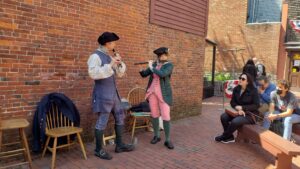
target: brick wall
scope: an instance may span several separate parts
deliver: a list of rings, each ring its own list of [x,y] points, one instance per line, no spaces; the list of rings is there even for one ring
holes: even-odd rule
[[[162,46],[170,47],[173,54],[170,58],[175,66],[172,81],[174,93],[174,104],[171,115],[174,119],[200,114],[201,110],[203,62],[205,41],[203,37],[155,25],[149,23],[149,7],[150,1],[140,0],[109,0],[105,1],[95,0],[81,1],[57,0],[49,1],[30,0],[18,1],[6,0],[0,2],[0,102],[0,115],[1,119],[16,118],[27,118],[31,123],[38,100],[44,95],[51,92],[62,92],[73,100],[80,112],[81,118],[81,125],[84,129],[84,136],[91,136],[96,117],[91,110],[91,96],[93,81],[88,77],[86,64],[88,57],[97,47],[97,37],[104,31],[112,31],[117,33],[120,37],[117,48],[127,64],[128,69],[125,77],[117,81],[119,90],[122,96],[126,97],[129,90],[137,86],[146,87],[147,80],[139,77],[138,67],[133,66],[133,62],[144,61],[153,58],[153,49]],[[26,130],[31,135],[31,127]]]
[[[268,73],[276,74],[276,67],[277,63],[280,29],[280,23],[275,23],[271,24],[267,23],[263,24],[246,24],[247,16],[247,0],[242,0],[238,1],[234,0],[228,0],[224,1],[220,0],[210,0],[209,9],[208,32],[208,38],[213,40],[218,43],[217,61],[216,66],[217,71],[231,71],[234,67],[236,71],[240,71],[247,59],[251,57],[257,57],[261,62],[265,64]],[[205,64],[208,68],[205,68],[209,70],[212,68],[207,64],[211,63],[212,52],[207,52]],[[237,55],[229,51],[224,51],[224,49],[235,49],[233,48],[241,49],[241,48],[246,50],[237,52]]]

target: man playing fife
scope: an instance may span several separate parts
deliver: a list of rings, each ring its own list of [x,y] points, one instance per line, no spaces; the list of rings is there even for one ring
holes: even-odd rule
[[[112,113],[114,117],[115,121],[116,143],[115,153],[132,151],[134,148],[134,146],[129,144],[124,144],[122,141],[122,136],[124,125],[125,112],[121,105],[120,97],[117,89],[116,84],[115,75],[121,77],[125,72],[126,66],[119,55],[113,57],[109,55],[109,51],[113,51],[116,45],[115,40],[116,42],[119,38],[115,33],[109,32],[105,32],[97,39],[100,46],[89,58],[88,63],[88,71],[89,75],[95,82],[94,88],[92,96],[92,100],[93,112],[98,114],[98,119],[96,123],[95,130],[96,146],[95,151],[95,155],[102,159],[111,160],[112,156],[105,151],[102,146],[103,140],[103,134],[108,122],[110,113]]]

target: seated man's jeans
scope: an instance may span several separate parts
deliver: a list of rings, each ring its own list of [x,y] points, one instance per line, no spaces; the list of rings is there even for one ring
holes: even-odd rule
[[[283,133],[283,138],[289,140],[291,139],[292,129],[293,124],[298,123],[300,123],[300,115],[296,114],[293,114],[289,116],[284,118],[279,118],[276,120],[283,119],[283,124],[284,128]],[[271,113],[268,112],[266,114],[265,112],[265,117],[263,122],[263,126],[265,129],[269,129],[272,122],[268,119],[267,120],[267,116]],[[275,110],[273,114],[279,114],[282,112],[276,111]]]

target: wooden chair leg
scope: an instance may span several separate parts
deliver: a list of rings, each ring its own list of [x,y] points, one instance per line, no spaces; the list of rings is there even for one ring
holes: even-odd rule
[[[87,158],[86,153],[83,142],[81,138],[81,137],[80,133],[77,133],[77,138],[81,147],[82,152],[86,161]]]
[[[145,118],[147,119],[146,124],[147,126],[147,130],[150,131],[150,122],[149,118]]]
[[[21,147],[25,149],[24,151],[22,151],[25,161],[28,159],[26,152],[24,141],[23,138],[22,134],[23,136],[22,130],[23,129],[19,128],[19,135],[20,139],[19,137],[20,141]]]
[[[25,132],[23,128],[21,129],[23,144],[24,144],[27,157],[27,159],[29,163],[29,167],[32,169],[32,162],[29,148]]]
[[[103,135],[103,146],[106,146],[106,142],[104,134]]]
[[[42,159],[44,157],[49,143],[50,139],[50,137],[47,137],[46,144],[45,142],[44,149],[42,155]]]
[[[131,140],[133,140],[135,132],[136,122],[136,117],[134,117],[134,119],[132,129],[132,133]]]
[[[57,137],[55,137],[54,140],[52,151],[52,160],[51,169],[54,169],[55,167],[56,155],[57,141]]]
[[[277,157],[275,167],[276,165],[276,169],[291,169],[292,167],[292,157],[285,154],[278,154]]]
[[[70,135],[67,136],[68,146],[68,151],[70,151]]]

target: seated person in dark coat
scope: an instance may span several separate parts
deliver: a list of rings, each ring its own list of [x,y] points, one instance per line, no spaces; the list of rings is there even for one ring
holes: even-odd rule
[[[235,140],[233,134],[236,130],[246,124],[255,124],[255,119],[253,113],[258,114],[257,108],[258,110],[260,103],[258,92],[257,90],[253,85],[253,81],[250,75],[244,73],[240,75],[239,80],[239,84],[238,86],[234,88],[232,98],[230,103],[231,107],[235,109],[236,111],[234,116],[226,113],[221,114],[221,122],[224,130],[223,134],[216,137],[215,136],[215,141],[219,142],[226,143],[234,142]]]
[[[249,74],[252,78],[254,82],[255,85],[256,83],[257,72],[256,67],[253,60],[251,59],[249,59],[246,63],[244,67],[243,68],[243,73],[245,73]]]

